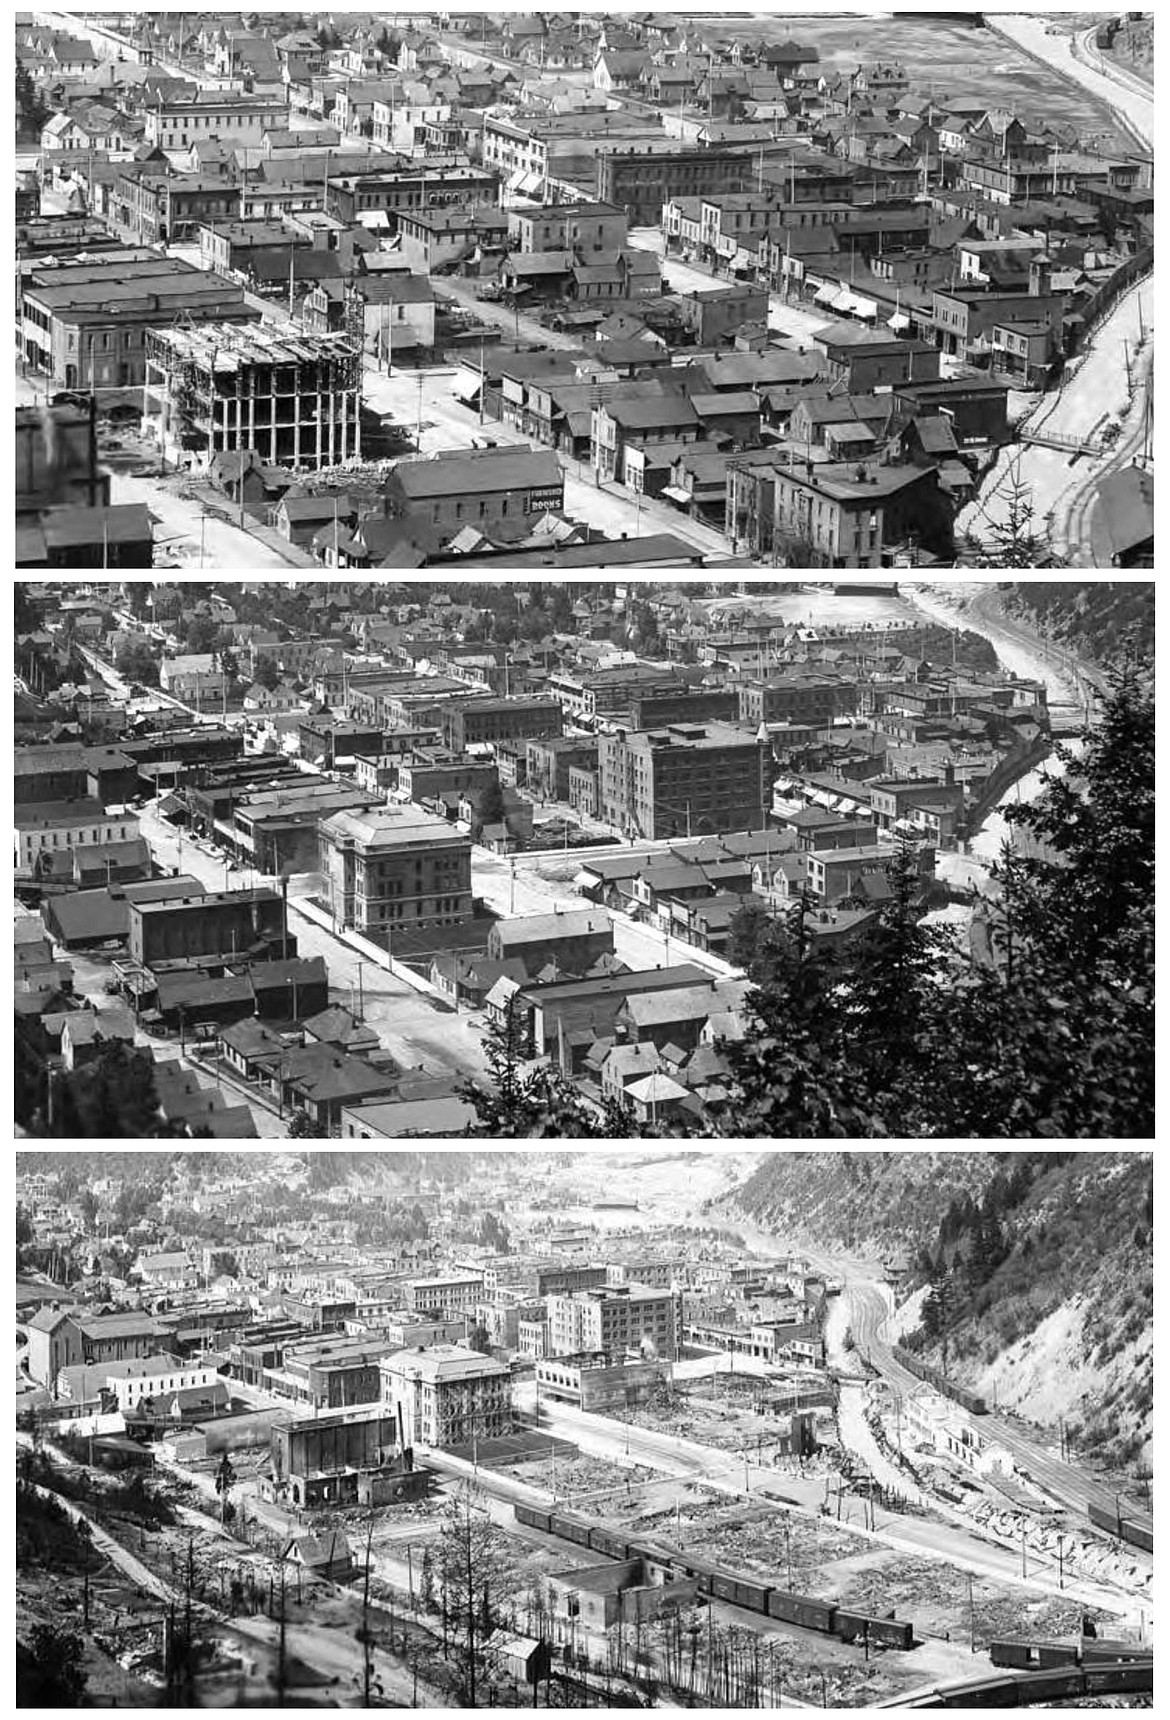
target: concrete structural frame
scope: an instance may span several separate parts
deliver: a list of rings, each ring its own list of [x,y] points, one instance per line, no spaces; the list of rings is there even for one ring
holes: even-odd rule
[[[222,452],[254,450],[263,463],[315,470],[361,456],[360,412],[363,378],[361,354],[346,335],[277,333],[223,323],[209,323],[198,327],[147,330],[143,420],[152,422],[164,448],[195,450],[206,463]]]

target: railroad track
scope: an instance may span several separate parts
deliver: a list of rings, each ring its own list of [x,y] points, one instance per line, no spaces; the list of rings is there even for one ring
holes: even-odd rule
[[[1152,386],[1152,353],[1146,355],[1142,382],[1135,392],[1127,421],[1129,427],[1107,459],[1100,463],[1077,485],[1062,495],[1052,513],[1052,540],[1062,559],[1071,565],[1092,566],[1096,564],[1092,543],[1091,520],[1100,487],[1105,480],[1132,464],[1146,441],[1145,415],[1148,393]]]

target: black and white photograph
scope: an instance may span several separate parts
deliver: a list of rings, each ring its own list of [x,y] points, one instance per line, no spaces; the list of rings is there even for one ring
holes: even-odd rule
[[[214,570],[880,568],[1150,568],[1153,556],[1153,13],[953,10],[696,12],[357,10],[318,15],[263,6],[245,11],[16,11],[16,566],[26,568]]]
[[[791,1709],[1149,1708],[1152,1703],[1152,1156],[1140,1151],[696,1151],[645,1144],[616,1150],[250,1149],[17,1152],[17,1703],[29,1707]]]
[[[404,581],[30,581],[17,584],[14,784],[16,1128],[29,1138],[394,1138],[1153,1139],[1153,581],[695,581],[430,583],[421,572]]]

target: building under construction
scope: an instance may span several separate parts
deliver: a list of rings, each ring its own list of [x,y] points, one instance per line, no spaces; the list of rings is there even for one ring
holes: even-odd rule
[[[221,451],[254,450],[263,464],[316,470],[360,455],[360,409],[363,367],[359,348],[343,333],[311,334],[210,321],[196,326],[146,331],[145,421],[154,423],[163,448],[197,454],[205,464]]]

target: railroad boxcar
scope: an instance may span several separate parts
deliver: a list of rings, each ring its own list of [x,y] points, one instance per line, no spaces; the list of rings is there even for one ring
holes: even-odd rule
[[[1013,1708],[1019,1706],[1017,1678],[1002,1675],[962,1685],[958,1690],[938,1692],[937,1699],[928,1705],[948,1708]]]
[[[589,1546],[591,1525],[587,1520],[569,1512],[555,1512],[550,1517],[550,1531],[578,1545]]]
[[[714,1575],[712,1583],[712,1595],[716,1598],[743,1608],[763,1613],[767,1612],[768,1587],[749,1578],[728,1573]]]
[[[848,1609],[837,1608],[833,1628],[833,1632],[843,1640],[848,1641],[863,1638],[872,1625],[871,1619],[867,1616]]]
[[[608,1526],[596,1524],[590,1530],[589,1542],[590,1548],[609,1558],[625,1561],[630,1555],[630,1545],[627,1539]]]
[[[537,1508],[522,1502],[517,1502],[514,1507],[514,1514],[517,1521],[526,1526],[538,1528],[546,1533],[550,1532],[550,1515],[548,1511]]]
[[[1080,1661],[1083,1666],[1116,1664],[1122,1662],[1146,1661],[1152,1656],[1148,1645],[1103,1638],[1083,1638],[1080,1650]]]
[[[990,1656],[993,1665],[1028,1670],[1032,1670],[1078,1664],[1079,1648],[1076,1644],[1029,1640],[1004,1640],[991,1643]]]
[[[911,1622],[889,1617],[889,1618],[869,1618],[869,1629],[870,1641],[881,1646],[904,1650],[909,1650],[913,1645],[913,1626]]]
[[[771,1617],[824,1633],[833,1633],[836,1609],[833,1604],[774,1588],[769,1591],[767,1611]]]
[[[1018,1693],[1024,1702],[1046,1701],[1081,1695],[1084,1691],[1086,1674],[1081,1667],[1061,1667],[1021,1674],[1017,1681]]]
[[[1130,1519],[1121,1519],[1120,1534],[1123,1540],[1152,1554],[1153,1546],[1152,1526]]]
[[[1120,1535],[1121,1521],[1120,1512],[1107,1510],[1091,1500],[1087,1509],[1087,1514],[1091,1523],[1095,1526],[1103,1529],[1115,1535]]]
[[[710,1561],[688,1552],[682,1552],[675,1555],[675,1568],[677,1573],[696,1580],[698,1593],[706,1598],[711,1596],[714,1582],[720,1573],[720,1568]]]
[[[1114,1692],[1153,1692],[1153,1658],[1146,1658],[1142,1660],[1110,1665],[1086,1665],[1083,1669],[1083,1687],[1086,1694]]]
[[[683,1573],[686,1563],[685,1556],[667,1544],[653,1540],[639,1541],[630,1543],[629,1557],[640,1557],[650,1564],[658,1567],[673,1576]]]

